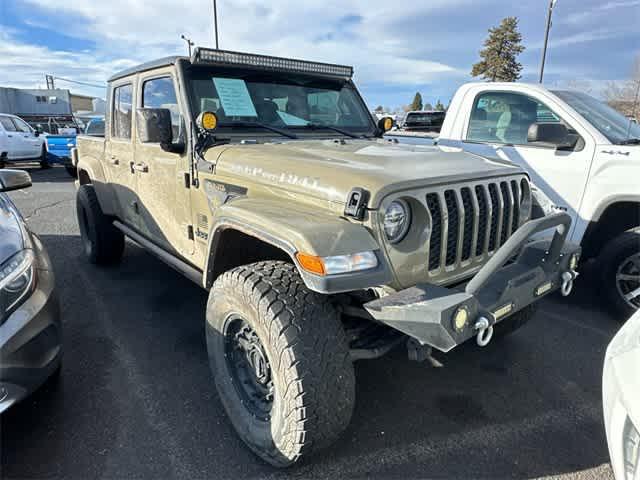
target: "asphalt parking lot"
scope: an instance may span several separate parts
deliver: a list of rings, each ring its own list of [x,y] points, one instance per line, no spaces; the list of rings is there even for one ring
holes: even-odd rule
[[[605,439],[601,407],[601,370],[606,346],[620,325],[599,307],[596,288],[590,287],[588,270],[578,279],[577,290],[570,298],[545,298],[534,321],[512,337],[482,349],[471,344],[439,358],[442,368],[409,362],[401,349],[379,360],[357,363],[357,406],[352,424],[342,439],[324,454],[285,472],[275,470],[249,452],[234,433],[218,399],[207,364],[204,328],[206,293],[129,241],[121,266],[103,269],[87,264],[82,257],[75,213],[75,189],[63,168],[48,170],[31,169],[34,187],[11,195],[33,230],[41,236],[55,265],[64,323],[65,354],[60,382],[46,387],[2,416],[2,478],[316,478],[515,478],[612,479]]]

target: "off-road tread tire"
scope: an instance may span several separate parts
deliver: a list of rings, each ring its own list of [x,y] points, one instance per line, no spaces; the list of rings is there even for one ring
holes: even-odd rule
[[[233,269],[221,275],[211,289],[207,307],[207,341],[210,361],[216,380],[216,386],[227,413],[243,441],[260,457],[276,467],[285,467],[333,443],[349,425],[355,404],[355,376],[347,341],[338,313],[326,296],[315,293],[306,288],[295,266],[284,261],[263,261]],[[277,434],[261,442],[258,434],[250,428],[253,420],[248,410],[243,407],[239,408],[238,396],[229,378],[223,352],[216,351],[215,335],[221,342],[227,311],[245,305],[242,315],[258,333],[270,361],[276,387],[276,398],[281,399],[282,415],[272,414],[270,429]]]
[[[83,249],[90,263],[101,265],[108,265],[118,263],[121,259],[124,251],[125,241],[124,234],[113,225],[112,218],[104,214],[100,205],[93,184],[81,185],[78,190],[76,200],[77,215],[83,243]],[[87,226],[83,225],[83,214],[86,214]],[[86,244],[87,239],[91,244]]]
[[[616,275],[619,264],[631,255],[640,251],[640,228],[635,228],[623,233],[607,243],[597,258],[598,270],[600,272],[601,290],[603,293],[603,299],[618,321],[625,322],[636,311],[631,306],[627,304],[618,291],[616,284]]]
[[[522,309],[494,326],[494,336],[497,338],[502,338],[510,335],[521,328],[528,323],[538,310],[538,306],[535,304],[530,304]]]

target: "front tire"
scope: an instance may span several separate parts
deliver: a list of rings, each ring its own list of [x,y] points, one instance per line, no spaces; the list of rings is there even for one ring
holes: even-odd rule
[[[285,467],[332,443],[347,427],[351,419],[355,402],[355,377],[347,341],[338,313],[325,296],[312,292],[306,288],[294,265],[280,261],[266,261],[236,268],[223,274],[215,281],[208,300],[206,332],[209,358],[219,395],[226,411],[241,439],[260,457],[276,467]]]
[[[601,275],[603,294],[617,319],[624,322],[636,311],[640,308],[640,227],[623,233],[608,243],[602,251],[598,258]]]
[[[125,245],[123,233],[114,226],[111,218],[105,215],[101,208],[93,184],[81,185],[77,192],[76,205],[77,213],[84,253],[89,261],[94,264],[105,265],[117,263],[121,260]]]
[[[48,160],[48,156],[47,151],[45,146],[43,145],[39,159],[40,163],[40,167],[43,169],[47,169],[51,167],[51,166]]]

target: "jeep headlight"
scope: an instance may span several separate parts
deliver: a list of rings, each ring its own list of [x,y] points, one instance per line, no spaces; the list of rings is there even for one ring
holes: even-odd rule
[[[7,319],[10,314],[15,310],[33,289],[35,282],[34,256],[32,250],[22,250],[16,254],[0,266],[0,323]]]
[[[388,241],[393,244],[402,240],[407,233],[411,222],[411,211],[407,202],[401,199],[397,199],[390,203],[384,214],[383,223],[383,228]]]

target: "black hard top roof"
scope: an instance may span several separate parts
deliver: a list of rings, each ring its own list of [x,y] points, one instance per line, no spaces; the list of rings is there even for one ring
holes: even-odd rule
[[[165,66],[174,65],[181,59],[188,60],[188,57],[180,56],[168,56],[141,64],[124,70],[117,73],[108,79],[108,83],[137,73]]]

